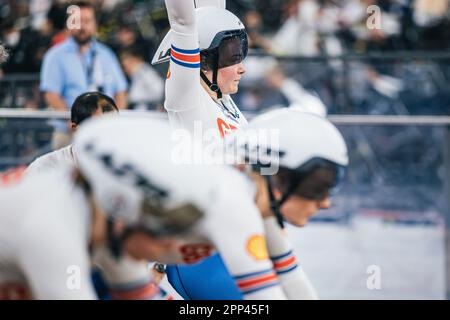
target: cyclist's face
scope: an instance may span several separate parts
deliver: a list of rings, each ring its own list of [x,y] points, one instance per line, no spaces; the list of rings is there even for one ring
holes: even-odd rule
[[[246,71],[246,70],[242,62],[228,67],[218,69],[218,76],[217,81],[220,89],[223,94],[233,94],[237,93],[240,80],[242,76]]]
[[[287,198],[287,200],[281,205],[280,209],[281,213],[286,220],[293,225],[301,227],[306,225],[311,217],[315,215],[318,211],[322,209],[326,209],[330,207],[331,203],[330,197],[327,197],[321,200],[312,200],[301,197],[297,195],[292,195]],[[277,200],[281,200],[282,194],[278,191],[274,189],[274,194]]]

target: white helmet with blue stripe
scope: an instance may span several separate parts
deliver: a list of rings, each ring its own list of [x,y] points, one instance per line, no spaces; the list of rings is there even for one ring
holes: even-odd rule
[[[224,39],[235,36],[239,36],[246,39],[245,27],[238,17],[229,11],[223,8],[210,6],[196,8],[196,17],[199,39],[199,51],[216,49]],[[158,64],[170,61],[171,39],[172,30],[169,30],[157,50],[152,60],[152,64]],[[247,42],[244,43],[246,54],[247,46],[246,48]]]
[[[212,82],[207,78],[205,74],[201,71],[201,77],[203,80],[212,91],[217,93],[217,97],[221,98],[222,94],[217,82],[218,69],[225,68],[240,63],[246,58],[248,51],[248,40],[244,25],[239,18],[229,11],[223,8],[210,6],[206,6],[195,9],[199,41],[199,47],[201,59],[201,70],[208,70],[212,70]],[[172,31],[169,31],[158,48],[152,60],[152,64],[156,64],[169,61],[171,54],[171,38]]]

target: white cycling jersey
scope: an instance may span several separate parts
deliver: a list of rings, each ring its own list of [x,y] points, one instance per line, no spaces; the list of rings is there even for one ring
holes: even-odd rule
[[[77,132],[74,143],[80,168],[89,180],[98,177],[98,183],[93,179],[92,187],[99,200],[99,204],[113,214],[129,220],[132,224],[140,219],[144,190],[150,190],[161,197],[160,201],[168,208],[174,208],[187,203],[195,205],[204,215],[189,234],[181,238],[177,251],[160,258],[159,262],[172,264],[187,263],[194,263],[216,251],[220,253],[230,273],[235,279],[245,298],[252,299],[285,299],[266,247],[264,235],[264,226],[259,212],[254,202],[254,186],[248,177],[231,167],[177,163],[172,157],[171,130],[169,125],[161,120],[102,117],[88,122]],[[107,183],[100,184],[100,180]]]
[[[117,259],[110,254],[107,248],[96,248],[92,255],[91,263],[100,270],[104,280],[109,289],[108,292],[113,299],[148,299],[171,298],[162,294],[160,295],[157,287],[153,284],[147,263],[142,261],[137,261],[128,257],[124,257]],[[31,163],[25,171],[27,175],[33,175],[43,173],[49,173],[60,170],[63,168],[76,166],[76,156],[72,145],[68,146],[41,156]]]
[[[81,190],[68,181],[69,175],[62,171],[25,177],[21,181],[15,179],[10,182],[8,186],[0,186],[0,299],[96,299],[90,278],[90,260],[88,252],[88,233],[90,224],[89,211],[85,197]]]
[[[72,166],[76,165],[75,156],[71,145],[65,147],[43,155],[34,160],[27,168],[27,174],[33,174],[47,171],[56,169],[62,166]]]
[[[72,169],[61,164],[50,170],[31,175],[12,172],[6,175],[0,176],[0,201],[1,205],[0,216],[0,300],[7,299],[97,299],[91,279],[91,269],[93,264],[100,268],[112,299],[164,299],[169,298],[154,284],[146,261],[138,261],[126,256],[116,260],[106,247],[95,247],[92,252],[88,251],[90,234],[91,218],[87,200],[80,188],[73,183],[71,176]]]

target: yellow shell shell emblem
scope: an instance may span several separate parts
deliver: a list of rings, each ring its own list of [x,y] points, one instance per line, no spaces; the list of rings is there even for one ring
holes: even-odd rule
[[[260,235],[255,235],[251,237],[250,237],[248,241],[247,242],[247,250],[250,255],[251,256],[257,260],[264,260],[269,258],[267,257],[269,257],[265,239],[264,236]]]

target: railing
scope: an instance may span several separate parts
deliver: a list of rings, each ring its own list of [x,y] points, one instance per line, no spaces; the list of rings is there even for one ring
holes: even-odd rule
[[[24,107],[29,107],[36,108],[40,106],[39,84],[40,78],[39,74],[34,74],[20,73],[18,74],[10,74],[0,77],[0,107],[8,106],[13,108]]]
[[[330,113],[337,114],[393,114],[412,115],[433,114],[446,115],[450,109],[450,51],[410,51],[351,53],[335,56],[323,55],[311,57],[283,56],[273,57],[259,51],[251,51],[249,58],[266,57],[271,57],[278,61],[287,75],[298,81],[307,89],[316,92],[329,108]],[[0,107],[23,107],[30,106],[34,108],[42,107],[42,100],[39,94],[39,74],[14,74],[7,75],[0,79]],[[267,87],[264,81],[250,82],[246,81],[246,77],[251,77],[254,70],[249,69],[241,81],[241,89],[236,97],[242,110],[252,110],[243,97],[256,94],[252,91],[260,89],[257,98],[261,98],[263,102],[271,102],[275,91]],[[393,96],[386,95],[377,88],[365,72],[374,72],[379,75],[386,75],[403,81],[403,88]],[[157,67],[163,77],[167,66],[161,65]],[[261,108],[270,107],[262,104]]]

